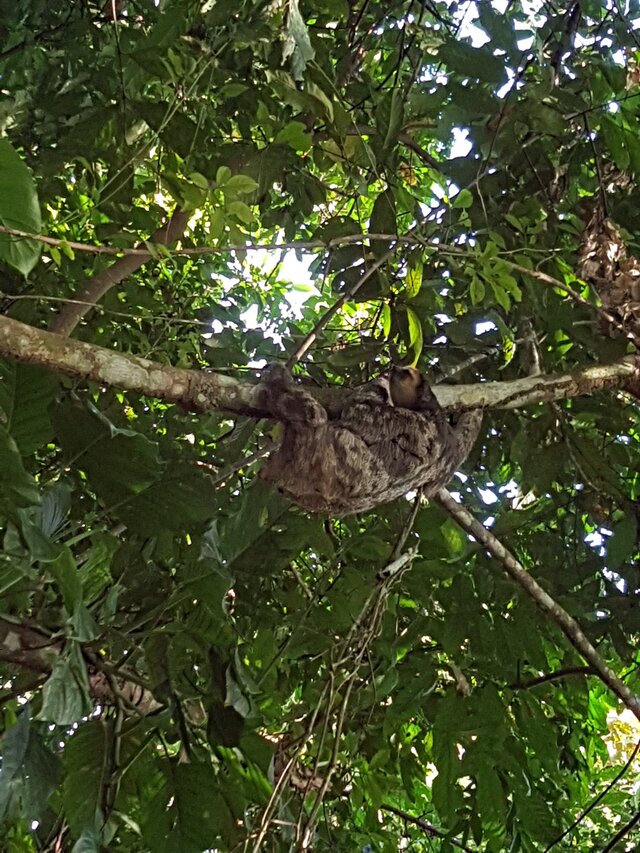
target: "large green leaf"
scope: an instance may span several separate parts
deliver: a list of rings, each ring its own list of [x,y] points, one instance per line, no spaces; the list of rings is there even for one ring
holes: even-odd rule
[[[134,496],[160,478],[163,466],[156,443],[130,429],[119,429],[97,412],[72,401],[65,401],[54,408],[53,417],[56,434],[61,443],[67,457],[86,472],[93,486],[104,500],[115,504]]]
[[[370,231],[375,234],[395,234],[396,230],[396,205],[394,196],[392,190],[386,190],[377,197],[372,210],[369,226]],[[377,257],[382,257],[385,253],[389,251],[389,242],[382,240],[376,240],[372,242],[372,248],[373,254]]]
[[[18,507],[28,507],[40,503],[40,494],[34,479],[25,469],[17,444],[5,428],[0,425],[0,502]]]
[[[57,435],[68,456],[85,471],[92,486],[111,512],[125,521],[128,527],[148,535],[168,530],[184,530],[209,518],[214,514],[216,494],[209,476],[197,467],[180,462],[169,462],[161,457],[158,445],[141,434],[132,430],[118,428],[96,412],[71,402],[66,402],[56,407],[53,414]]]
[[[4,424],[18,446],[22,454],[27,455],[42,448],[52,437],[53,431],[48,410],[56,391],[57,383],[53,374],[40,368],[0,359],[0,408],[4,414]]]
[[[215,846],[217,841],[223,838],[229,844],[239,834],[211,766],[192,764],[179,764],[171,772],[170,780],[153,803],[147,814],[143,830],[145,842],[151,851],[170,851],[174,853],[197,853]]]
[[[77,837],[86,831],[93,832],[100,819],[98,811],[100,802],[103,763],[105,759],[105,751],[109,748],[104,723],[98,719],[83,724],[69,741],[63,753],[63,761],[66,773],[63,788],[63,799],[65,816],[73,833]]]
[[[261,481],[256,481],[243,496],[239,509],[223,523],[219,544],[219,550],[225,564],[231,564],[260,538],[286,510],[289,504],[276,490]]]
[[[15,724],[5,732],[0,742],[0,752],[2,763],[2,773],[0,773],[0,822],[5,821],[12,811],[29,822],[41,820],[51,794],[60,781],[62,770],[59,759],[45,746],[37,725],[31,721],[28,705],[19,715]]]
[[[55,661],[52,673],[43,687],[43,703],[38,718],[48,722],[63,726],[68,726],[78,722],[90,712],[91,706],[88,694],[88,685],[86,671],[86,665],[76,644],[72,644],[69,653]]]
[[[6,227],[38,235],[41,228],[41,214],[35,184],[31,173],[22,159],[7,139],[0,139],[0,223]],[[0,258],[26,275],[33,269],[40,255],[41,244],[33,240],[18,239],[9,235],[0,233]]]
[[[157,480],[130,497],[123,499],[113,507],[114,513],[125,521],[128,527],[145,535],[154,535],[167,531],[188,531],[201,525],[216,514],[217,495],[211,477],[205,472],[186,462],[168,463]]]

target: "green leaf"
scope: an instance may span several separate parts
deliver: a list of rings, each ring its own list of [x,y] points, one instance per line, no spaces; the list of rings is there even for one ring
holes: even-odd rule
[[[407,270],[407,274],[405,278],[405,287],[407,298],[413,298],[417,296],[420,291],[422,285],[423,271],[423,264],[421,260],[414,259]]]
[[[215,489],[207,472],[182,462],[173,462],[170,466],[160,458],[157,445],[138,433],[116,428],[106,418],[102,418],[73,403],[66,403],[54,409],[54,421],[59,439],[66,452],[87,475],[93,488],[115,515],[123,519],[130,529],[149,535],[171,530],[185,530],[210,518],[215,510]]]
[[[173,464],[161,473],[157,480],[135,494],[124,498],[113,510],[118,517],[122,518],[129,528],[145,535],[155,535],[170,531],[188,531],[209,520],[215,513],[216,489],[207,473],[186,463],[181,462]]]
[[[312,146],[313,139],[311,134],[307,132],[306,127],[302,122],[296,121],[292,121],[279,131],[274,139],[274,143],[279,144],[287,144],[294,150],[300,153],[306,153]]]
[[[27,455],[39,449],[51,439],[53,432],[48,409],[54,398],[58,385],[55,377],[51,372],[34,366],[7,361],[0,359],[0,407],[4,412],[6,418],[4,425],[15,440],[23,455]]]
[[[469,544],[467,536],[455,522],[451,519],[447,519],[441,526],[440,530],[447,546],[447,549],[451,557],[457,558],[467,551]]]
[[[225,838],[229,847],[233,845],[233,840],[238,838],[239,832],[229,808],[222,795],[213,767],[209,765],[191,763],[174,766],[165,786],[159,793],[153,808],[149,811],[143,826],[143,836],[145,843],[154,853],[168,850],[183,853],[199,853],[206,849],[216,847],[221,839]]]
[[[226,166],[220,166],[217,170],[215,180],[216,185],[221,188],[225,186],[227,181],[229,180],[232,175],[231,170]]]
[[[525,228],[519,218],[511,213],[507,212],[504,215],[504,219],[510,224],[518,231],[524,233],[526,229]]]
[[[40,494],[34,479],[24,468],[21,456],[16,443],[4,427],[0,425],[0,503],[5,503],[19,507],[30,507],[40,503]]]
[[[217,207],[219,208],[214,209],[210,217],[210,232],[212,237],[217,240],[223,236],[226,222],[225,219],[225,212],[223,208]]]
[[[467,209],[473,205],[473,195],[469,189],[462,189],[455,197],[451,206],[455,209]]]
[[[613,118],[607,115],[603,115],[601,122],[601,128],[605,144],[615,163],[618,168],[624,171],[628,168],[630,161],[629,154],[626,143],[626,135],[624,131]]]
[[[75,258],[75,253],[73,249],[66,240],[61,240],[58,246],[60,250],[68,259],[73,261]]]
[[[43,530],[41,517],[34,507],[16,509],[16,515],[20,523],[21,533],[33,561],[45,564],[52,563],[58,559],[64,547],[54,542]]]
[[[7,139],[0,139],[0,224],[6,227],[39,235],[41,228],[41,214],[35,185],[30,171]],[[41,244],[34,240],[18,239],[9,235],[0,233],[0,258],[27,276],[40,258]]]
[[[306,91],[318,102],[327,118],[331,122],[333,122],[334,116],[334,107],[332,102],[322,89],[316,83],[310,82],[306,82]]]
[[[67,522],[71,507],[71,488],[66,484],[58,482],[44,491],[42,498],[42,505],[41,526],[44,536],[52,540],[61,533]]]
[[[496,301],[505,311],[509,311],[511,306],[511,301],[507,292],[504,288],[494,281],[491,281],[490,284]]]
[[[237,174],[230,177],[226,182],[224,186],[225,193],[231,192],[241,194],[250,194],[255,192],[258,188],[258,183],[248,175]]]
[[[637,537],[638,535],[636,518],[630,513],[613,527],[613,535],[606,540],[606,560],[608,568],[614,570],[620,567],[631,555],[637,545]]]
[[[43,687],[42,707],[37,718],[58,725],[67,726],[79,721],[90,712],[92,706],[88,696],[88,685],[86,681],[86,666],[77,647],[73,644],[71,652],[63,657],[59,657],[54,664],[52,673]],[[85,672],[84,678],[79,674],[78,663]]]
[[[416,364],[421,356],[423,348],[423,333],[421,321],[417,313],[411,308],[406,306],[408,325],[408,333],[409,337],[408,344],[412,356],[411,363]]]
[[[209,180],[202,174],[198,172],[193,172],[188,175],[190,181],[196,185],[199,188],[203,190],[208,190],[210,186]]]
[[[211,743],[233,748],[237,747],[244,729],[244,718],[234,708],[215,700],[209,707],[207,737]]]
[[[282,50],[282,60],[284,64],[291,57],[292,74],[295,80],[303,80],[306,66],[315,57],[315,52],[311,44],[306,24],[299,10],[298,0],[289,0],[287,17]]]
[[[369,225],[369,231],[374,234],[384,234],[395,235],[397,227],[396,222],[396,216],[395,199],[392,191],[388,189],[378,195],[372,209]],[[382,240],[374,240],[371,245],[373,254],[379,258],[389,251],[389,242]]]
[[[389,336],[391,330],[392,314],[390,307],[386,302],[383,306],[381,316],[381,320],[383,335],[385,339]]]
[[[221,91],[224,97],[228,99],[233,99],[247,91],[249,87],[246,83],[232,82],[233,83],[228,83],[223,86]]]
[[[0,773],[0,821],[7,817],[9,812],[15,811],[29,824],[42,819],[50,796],[61,780],[61,762],[45,745],[36,725],[30,719],[29,707],[27,705],[20,713],[15,724],[5,732],[0,743],[0,752],[2,759],[2,773]]]
[[[481,304],[484,300],[485,294],[485,286],[481,279],[477,276],[473,275],[470,284],[470,295],[471,301],[474,306]]]
[[[18,716],[17,722],[1,737],[0,746],[2,761],[2,773],[0,773],[0,819],[4,819],[12,799],[15,795],[17,788],[21,781],[20,777],[29,740],[30,724],[28,710]]]
[[[627,132],[625,135],[625,141],[626,147],[629,153],[630,167],[636,178],[640,175],[640,140],[632,133]]]
[[[490,843],[490,849],[498,851],[504,849],[503,845],[506,837],[505,816],[505,795],[500,779],[494,768],[487,762],[481,766],[476,775],[478,790],[477,795],[478,811],[485,834]]]
[[[131,430],[117,428],[109,420],[94,409],[90,410],[71,401],[66,401],[53,409],[53,417],[56,433],[68,458],[73,459],[75,464],[85,471],[97,492],[108,503],[119,503],[138,494],[160,478],[165,465],[160,458],[157,445],[146,437]]]
[[[220,535],[219,549],[224,561],[228,565],[232,563],[261,536],[266,532],[276,519],[280,517],[286,510],[289,503],[273,489],[262,481],[256,481],[245,492],[240,504],[240,509],[225,522]]]
[[[104,722],[97,720],[92,720],[79,726],[73,737],[69,739],[62,754],[65,771],[63,790],[64,813],[74,835],[79,838],[85,831],[94,832],[100,817],[98,812],[103,778],[104,752],[109,743],[107,739]]]
[[[515,278],[505,271],[500,270],[498,274],[496,283],[512,297],[514,301],[518,302],[522,301],[522,292]]]
[[[71,623],[72,630],[71,635],[73,639],[81,643],[88,643],[97,638],[100,634],[100,629],[84,604],[79,603],[72,612]]]
[[[458,719],[461,700],[450,689],[448,693],[439,704],[438,710],[433,729],[433,754],[438,773],[433,783],[433,802],[443,821],[448,825],[453,825],[456,820],[456,813],[462,804],[462,799],[460,789],[456,783],[458,777],[460,765],[457,752],[456,742],[458,731]]]
[[[494,84],[501,84],[506,78],[505,64],[502,57],[495,56],[491,51],[490,46],[474,47],[460,40],[449,38],[443,43],[438,52],[441,60],[447,68],[457,72],[464,76]]]
[[[244,225],[250,225],[255,222],[255,217],[249,206],[243,202],[238,200],[234,200],[225,205],[227,212],[237,217]]]
[[[69,614],[73,613],[78,605],[82,604],[82,586],[81,581],[73,555],[69,548],[63,548],[56,560],[52,561],[49,566],[49,570],[56,579],[63,596],[64,603]]]
[[[388,113],[388,122],[387,126],[384,130],[382,147],[384,151],[396,144],[402,125],[404,117],[404,92],[398,87],[393,87],[391,92]]]

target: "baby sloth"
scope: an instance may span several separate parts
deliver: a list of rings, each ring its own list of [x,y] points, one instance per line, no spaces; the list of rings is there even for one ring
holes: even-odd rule
[[[282,365],[271,365],[264,374],[258,390],[259,405],[284,425],[282,441],[262,468],[261,477],[272,483],[294,503],[310,512],[344,515],[365,511],[422,486],[427,497],[446,484],[455,470],[468,455],[478,435],[482,416],[480,410],[462,414],[453,428],[422,374],[413,367],[393,367],[388,374],[355,390],[346,402],[339,419],[331,421],[323,406],[303,388],[294,384],[291,374]]]

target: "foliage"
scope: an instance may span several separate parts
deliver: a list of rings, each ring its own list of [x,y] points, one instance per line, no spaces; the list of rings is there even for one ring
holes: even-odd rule
[[[0,364],[0,609],[3,725],[0,811],[6,850],[145,851],[259,850],[447,850],[542,851],[576,821],[556,849],[601,850],[633,813],[633,765],[587,816],[576,820],[626,761],[627,749],[608,750],[604,738],[616,700],[587,669],[559,631],[437,507],[402,500],[365,516],[323,522],[293,509],[256,478],[255,451],[264,445],[262,425],[217,413],[199,414],[8,361]],[[187,255],[149,244],[150,261],[115,282],[75,334],[85,341],[182,367],[222,370],[238,376],[295,351],[330,305],[348,297],[301,361],[306,378],[320,384],[358,384],[398,360],[446,375],[466,369],[466,379],[516,379],[529,371],[532,340],[544,374],[614,360],[630,346],[624,336],[602,332],[593,284],[575,279],[584,227],[598,209],[623,229],[631,253],[640,239],[640,164],[637,3],[512,4],[382,3],[121,0],[64,4],[1,0],[0,226],[59,239],[55,246],[0,233],[1,306],[6,315],[43,327],[100,272],[121,261],[72,244],[129,248],[153,234],[176,208],[190,216],[180,244],[215,249]],[[639,620],[637,403],[624,395],[596,395],[487,415],[482,438],[453,488],[579,623],[605,660],[636,692]],[[539,270],[579,291],[584,303],[525,272]],[[310,242],[316,249],[276,250],[274,243]],[[356,289],[366,267],[381,266]]]

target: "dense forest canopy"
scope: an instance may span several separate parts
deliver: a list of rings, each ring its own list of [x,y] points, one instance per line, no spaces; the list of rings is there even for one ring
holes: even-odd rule
[[[450,851],[632,850],[639,834],[640,432],[638,427],[640,316],[640,10],[637,0],[482,2],[339,0],[80,0],[74,3],[0,0],[0,750],[0,817],[4,849],[14,851]],[[255,382],[269,362],[281,362],[335,414],[351,389],[400,364],[420,367],[451,415],[481,406],[485,420],[474,450],[448,486],[428,502],[417,493],[346,518],[315,517],[296,508],[257,476],[277,433],[256,404]]]

